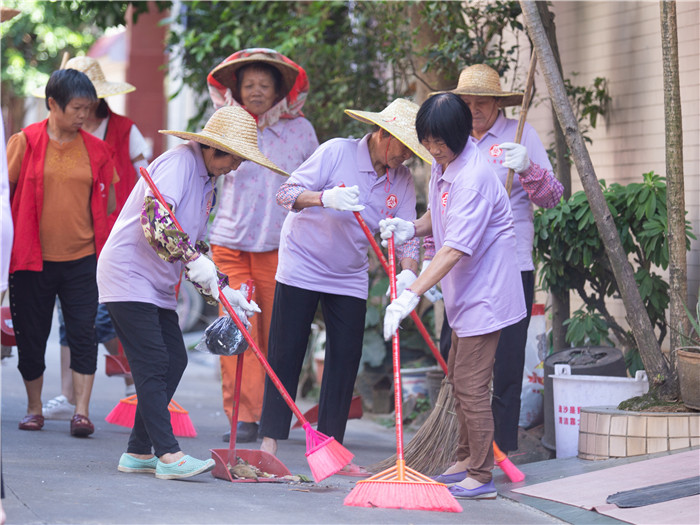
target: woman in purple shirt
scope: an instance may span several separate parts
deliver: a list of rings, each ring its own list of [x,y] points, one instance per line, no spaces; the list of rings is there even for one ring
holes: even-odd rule
[[[417,236],[433,235],[437,252],[427,269],[387,307],[384,324],[384,337],[389,340],[401,322],[417,305],[421,295],[441,280],[447,317],[453,329],[452,342],[448,363],[448,378],[454,388],[455,404],[460,430],[456,464],[450,467],[449,472],[466,472],[466,478],[451,487],[450,491],[455,497],[489,499],[497,497],[492,477],[494,427],[489,388],[500,331],[525,317],[526,311],[518,268],[510,264],[516,245],[511,208],[507,193],[470,137],[472,126],[471,114],[466,104],[456,95],[448,93],[433,96],[424,103],[417,114],[416,128],[419,139],[434,157],[429,188],[430,211],[414,223],[400,219],[384,219],[380,224],[383,239],[393,234],[398,245]]]
[[[397,99],[380,113],[346,110],[349,115],[366,123],[376,124],[376,130],[360,139],[333,139],[321,145],[291,176],[277,194],[278,203],[290,210],[282,228],[268,351],[270,363],[290,393],[295,393],[310,334],[310,328],[320,302],[326,327],[327,340],[324,370],[320,394],[318,430],[342,442],[361,354],[368,289],[368,241],[352,212],[360,210],[370,229],[377,232],[380,219],[396,216],[412,221],[415,217],[415,194],[411,172],[403,164],[415,153],[425,159],[431,158],[415,136],[414,120],[419,107],[406,99]],[[292,414],[268,378],[266,383],[260,433],[264,438],[260,449],[275,454],[278,439],[287,439]],[[397,251],[402,268],[417,271],[418,243],[412,242]]]

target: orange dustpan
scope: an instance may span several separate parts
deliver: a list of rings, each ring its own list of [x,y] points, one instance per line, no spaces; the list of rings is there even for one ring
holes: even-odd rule
[[[279,481],[281,477],[291,475],[291,473],[283,463],[272,454],[260,450],[240,449],[236,450],[236,441],[239,405],[244,353],[237,356],[237,362],[230,436],[229,447],[222,449],[211,449],[212,459],[216,462],[212,473],[214,477],[234,482],[270,482]],[[247,463],[272,477],[257,476],[259,478],[235,478],[231,473],[228,467],[237,465],[239,458]],[[253,282],[248,280],[248,301],[252,298]]]

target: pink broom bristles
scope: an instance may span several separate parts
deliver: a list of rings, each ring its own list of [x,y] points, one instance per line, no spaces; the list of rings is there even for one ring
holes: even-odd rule
[[[317,483],[338,472],[353,459],[354,455],[335,439],[311,428],[311,424],[307,423],[303,427],[306,433],[307,445],[306,457],[313,477]]]
[[[109,423],[129,428],[133,428],[137,406],[137,396],[133,395],[122,399],[106,417],[105,420]],[[173,429],[173,435],[181,437],[196,437],[196,430],[186,410],[175,401],[171,401],[168,407],[170,415],[171,425]]]

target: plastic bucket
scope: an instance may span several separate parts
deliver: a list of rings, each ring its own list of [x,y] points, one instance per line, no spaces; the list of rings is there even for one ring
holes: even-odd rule
[[[585,375],[571,375],[571,366],[564,364],[557,364],[552,376],[555,423],[556,453],[556,458],[563,458],[576,456],[578,452],[580,413],[582,407],[601,406],[616,406],[622,401],[646,393],[649,388],[646,372],[639,370],[634,378]]]
[[[408,398],[409,396],[420,397],[428,397],[428,393],[427,372],[438,369],[438,367],[424,367],[422,368],[413,368],[401,369],[401,377],[402,395],[404,399]]]

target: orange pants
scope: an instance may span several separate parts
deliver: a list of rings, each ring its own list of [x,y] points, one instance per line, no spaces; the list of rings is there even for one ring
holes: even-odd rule
[[[277,250],[259,253],[234,250],[220,246],[212,245],[212,258],[220,270],[228,276],[230,286],[235,289],[249,279],[253,279],[255,291],[252,298],[262,311],[250,318],[251,325],[249,332],[263,354],[267,356],[268,337],[272,312],[278,256]],[[238,420],[244,422],[257,422],[261,417],[265,379],[265,372],[250,348],[245,353],[240,396]],[[222,382],[223,408],[230,422],[232,414],[237,356],[221,356],[220,361]]]

